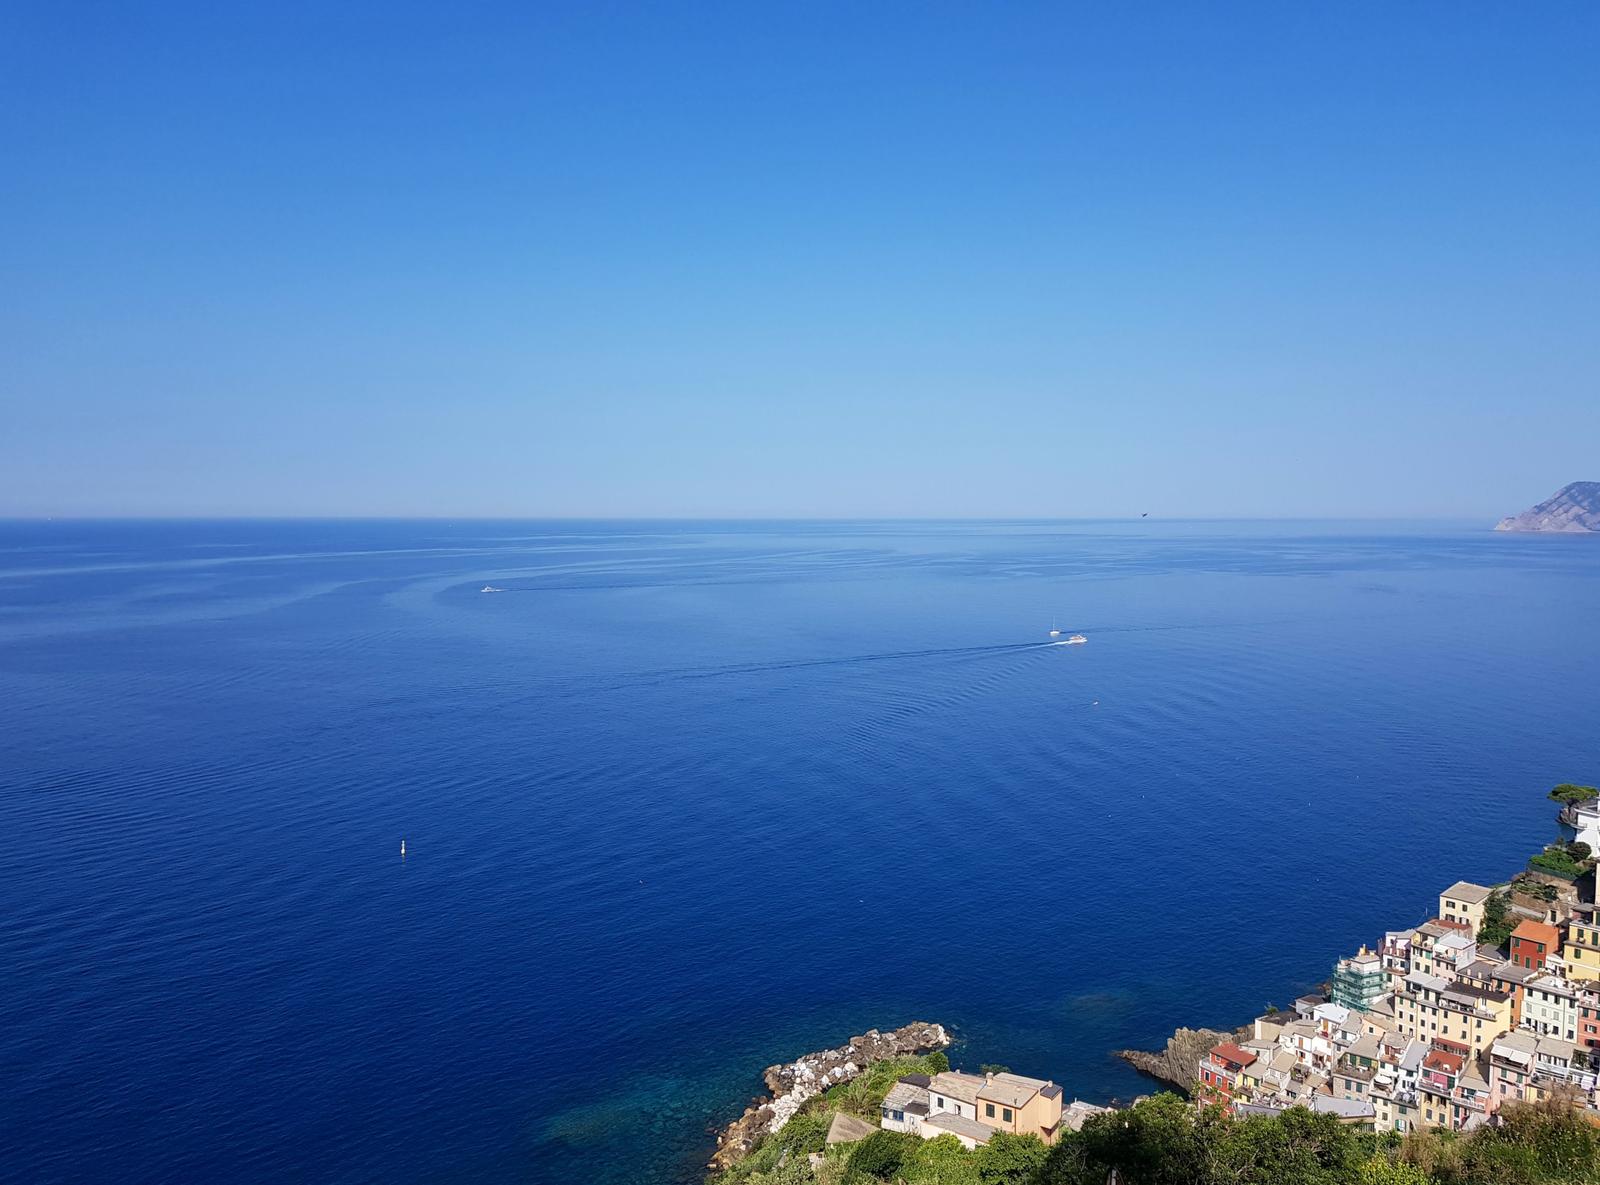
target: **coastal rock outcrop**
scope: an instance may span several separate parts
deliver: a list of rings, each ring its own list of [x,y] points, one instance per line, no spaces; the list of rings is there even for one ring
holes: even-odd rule
[[[1197,1081],[1199,1060],[1219,1043],[1236,1039],[1236,1033],[1203,1028],[1193,1029],[1184,1027],[1177,1030],[1169,1039],[1163,1051],[1118,1050],[1115,1055],[1148,1075],[1176,1086],[1186,1093]]]
[[[1550,498],[1520,514],[1505,518],[1496,527],[1496,531],[1576,533],[1600,532],[1600,481],[1572,482]]]
[[[795,1061],[768,1067],[763,1075],[770,1097],[755,1102],[720,1134],[711,1167],[719,1170],[744,1159],[764,1136],[782,1128],[806,1100],[839,1083],[849,1081],[868,1066],[887,1059],[928,1052],[949,1046],[951,1039],[943,1025],[927,1022],[914,1022],[887,1033],[873,1029],[842,1046],[805,1055]]]

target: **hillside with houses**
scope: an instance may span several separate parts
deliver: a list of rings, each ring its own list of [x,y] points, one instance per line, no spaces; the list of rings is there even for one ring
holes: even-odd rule
[[[1059,1082],[986,1066],[974,1072],[952,1068],[942,1048],[952,1041],[942,1026],[920,1022],[768,1069],[773,1098],[756,1103],[722,1135],[712,1185],[1163,1185],[1259,1182],[1277,1185],[1600,1185],[1600,915],[1595,904],[1595,852],[1600,850],[1600,792],[1565,784],[1550,792],[1568,836],[1530,857],[1526,868],[1501,885],[1454,881],[1439,893],[1434,915],[1336,960],[1324,993],[1300,997],[1289,1011],[1270,1010],[1198,1056],[1186,1101],[1165,1093],[1117,1110],[1076,1100]]]
[[[1595,851],[1600,850],[1600,800],[1593,788],[1564,785],[1551,792],[1572,838],[1548,846],[1508,883],[1492,887],[1459,880],[1440,891],[1436,914],[1415,926],[1386,932],[1378,942],[1336,962],[1326,994],[1301,997],[1290,1012],[1258,1016],[1242,1039],[1218,1043],[1198,1060],[1196,1097],[1240,1115],[1276,1114],[1297,1104],[1379,1132],[1407,1133],[1434,1127],[1462,1133],[1490,1123],[1507,1103],[1569,1100],[1600,1119],[1600,922],[1594,902]]]

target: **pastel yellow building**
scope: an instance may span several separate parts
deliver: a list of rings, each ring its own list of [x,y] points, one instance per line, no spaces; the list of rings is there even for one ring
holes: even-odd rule
[[[1511,1027],[1511,999],[1508,993],[1466,982],[1449,980],[1419,972],[1411,972],[1394,998],[1397,1030],[1406,1036],[1429,1042],[1441,1039],[1469,1047],[1475,1056],[1491,1045],[1494,1039]]]
[[[1047,1143],[1054,1142],[1059,1130],[1062,1116],[1062,1088],[1051,1082],[1003,1072],[986,1075],[985,1083],[977,1092],[977,1120],[991,1127],[1016,1134],[1034,1134]]]
[[[1600,923],[1593,914],[1574,915],[1569,923],[1566,943],[1561,950],[1567,964],[1568,979],[1579,981],[1600,981]]]

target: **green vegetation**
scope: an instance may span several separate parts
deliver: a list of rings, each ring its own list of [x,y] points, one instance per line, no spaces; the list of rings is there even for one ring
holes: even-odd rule
[[[902,1168],[914,1158],[917,1147],[923,1142],[919,1136],[907,1133],[879,1130],[854,1145],[847,1162],[847,1176],[868,1176],[885,1182],[900,1178]]]
[[[1574,881],[1592,866],[1588,845],[1580,843],[1570,844],[1559,840],[1546,847],[1543,852],[1530,858],[1528,864],[1530,869]]]
[[[1556,891],[1554,886],[1532,879],[1526,872],[1513,878],[1510,886],[1513,890],[1542,901],[1549,902],[1554,901],[1556,897]]]
[[[1503,950],[1507,947],[1514,924],[1507,916],[1509,897],[1504,890],[1494,890],[1486,900],[1484,910],[1484,921],[1479,930],[1477,937],[1479,944]]]
[[[1600,797],[1600,790],[1595,787],[1577,785],[1569,783],[1563,783],[1553,788],[1548,796],[1551,800],[1564,804],[1576,803]]]
[[[808,1155],[824,1151],[826,1134],[835,1112],[843,1111],[877,1124],[883,1098],[899,1077],[909,1074],[933,1074],[949,1069],[948,1057],[941,1051],[920,1057],[910,1056],[876,1063],[848,1083],[842,1083],[809,1100],[779,1132],[764,1139],[745,1160],[709,1178],[713,1185],[809,1185],[818,1178],[811,1173]],[[838,1145],[831,1149],[824,1170],[829,1181],[842,1182],[850,1152],[858,1145]],[[969,1176],[918,1178],[939,1185],[978,1185],[974,1168],[966,1167]],[[916,1149],[920,1164],[929,1154],[923,1149]],[[965,1150],[951,1137],[957,1153],[965,1154]]]
[[[1218,1107],[1195,1108],[1172,1094],[1162,1094],[1124,1110],[1090,1118],[1080,1133],[1065,1132],[1050,1149],[1033,1137],[997,1133],[987,1146],[969,1152],[950,1134],[928,1141],[906,1134],[880,1131],[856,1144],[830,1147],[814,1174],[804,1154],[821,1150],[832,1107],[823,1099],[762,1144],[749,1160],[715,1179],[717,1185],[1068,1185],[1105,1185],[1112,1177],[1122,1185],[1600,1185],[1600,1130],[1570,1103],[1510,1104],[1501,1110],[1502,1124],[1465,1135],[1428,1131],[1404,1137],[1360,1131],[1299,1107],[1274,1117],[1230,1118]]]
[[[885,1096],[899,1078],[911,1074],[931,1074],[937,1072],[930,1067],[930,1057],[910,1056],[890,1059],[873,1064],[855,1078],[828,1089],[823,1099],[829,1111],[840,1110],[876,1123],[880,1120],[880,1106]]]
[[[1228,1118],[1216,1107],[1198,1111],[1167,1094],[1141,1103],[1129,1110],[1091,1119],[1077,1135],[1067,1135],[1050,1151],[1042,1171],[1027,1185],[1104,1185],[1113,1170],[1123,1185],[1495,1185],[1591,1185],[1600,1181],[1600,1131],[1569,1104],[1511,1104],[1502,1111],[1506,1123],[1464,1136],[1432,1132],[1417,1133],[1404,1139],[1346,1128],[1333,1118],[1297,1108],[1276,1117]]]

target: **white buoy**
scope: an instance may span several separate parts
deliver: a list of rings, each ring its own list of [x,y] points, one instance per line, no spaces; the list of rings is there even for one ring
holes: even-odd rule
[[[403,858],[406,854],[406,842],[403,837],[400,846],[400,853]]]

